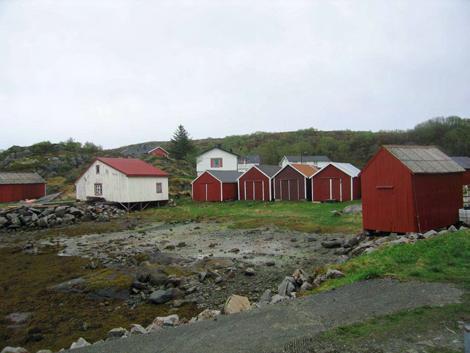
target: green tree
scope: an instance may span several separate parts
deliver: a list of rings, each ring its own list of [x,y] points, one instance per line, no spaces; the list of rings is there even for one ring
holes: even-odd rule
[[[193,151],[194,147],[192,142],[189,136],[189,134],[183,126],[179,125],[174,133],[170,143],[170,153],[172,157],[178,160],[185,159]]]

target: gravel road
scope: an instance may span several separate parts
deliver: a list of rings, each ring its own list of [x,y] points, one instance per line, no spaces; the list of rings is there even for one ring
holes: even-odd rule
[[[458,302],[463,292],[451,285],[438,283],[402,282],[394,280],[371,280],[353,284],[339,289],[239,314],[219,317],[218,321],[206,321],[163,330],[154,334],[133,337],[100,343],[81,349],[72,350],[76,353],[215,353],[268,352],[275,351],[295,339],[312,336],[335,327],[361,322],[375,316],[385,315],[404,310],[425,306],[439,306]]]

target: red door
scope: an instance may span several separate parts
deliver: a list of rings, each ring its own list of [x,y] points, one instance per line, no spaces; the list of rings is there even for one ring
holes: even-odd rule
[[[254,200],[262,201],[263,199],[263,182],[261,181],[255,181],[253,182],[254,196]]]

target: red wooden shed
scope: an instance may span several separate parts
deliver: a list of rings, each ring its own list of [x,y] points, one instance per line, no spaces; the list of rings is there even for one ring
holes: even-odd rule
[[[192,197],[194,201],[221,201],[238,200],[238,186],[237,179],[242,173],[235,171],[223,171],[207,170],[198,176],[192,183]]]
[[[36,173],[22,173],[0,172],[0,202],[11,202],[29,199],[34,199],[42,197],[46,195],[46,183],[44,179]]]
[[[359,176],[360,170],[351,164],[347,163],[341,163],[331,162],[313,175],[311,179],[312,187],[312,202],[337,201],[341,202],[360,199],[360,181]]]
[[[271,165],[258,165],[250,168],[238,178],[238,187],[239,193],[238,200],[272,201],[274,193],[272,179],[275,174],[281,169],[279,166]]]
[[[289,164],[277,172],[274,177],[274,198],[277,200],[288,200],[292,201],[305,200],[311,200],[311,186],[310,177],[318,171],[319,169],[310,165],[302,164]]]
[[[167,158],[169,157],[169,153],[163,148],[161,146],[157,146],[146,153],[159,157]]]
[[[383,146],[364,168],[361,173],[361,178],[363,213],[363,226],[365,230],[371,231],[394,232],[423,232],[451,225],[458,222],[458,211],[462,206],[462,176],[464,169],[449,157],[434,146],[404,146],[390,145]]]

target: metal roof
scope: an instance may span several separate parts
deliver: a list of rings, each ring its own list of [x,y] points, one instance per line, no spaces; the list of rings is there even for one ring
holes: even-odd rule
[[[236,171],[216,170],[207,170],[207,171],[223,183],[236,183],[239,176],[243,174],[244,173]]]
[[[247,156],[243,156],[239,157],[239,163],[252,164],[259,164],[261,159],[259,155],[245,155]]]
[[[360,171],[360,170],[353,165],[349,163],[344,163],[332,162],[327,165],[332,165],[334,166],[348,175],[352,177],[356,177],[359,175]]]
[[[35,173],[26,173],[6,172],[0,172],[0,184],[36,184],[45,183],[45,181],[39,174]]]
[[[260,165],[256,167],[259,169],[270,178],[274,176],[281,168],[280,166],[274,165]]]
[[[210,151],[215,150],[213,149],[218,149],[225,152],[233,155],[237,157],[241,157],[239,155],[230,150],[227,150],[223,148],[220,145],[214,146],[203,151],[198,155],[201,156],[205,154]]]
[[[467,170],[470,170],[470,157],[462,156],[453,156],[455,157],[451,157],[454,161],[458,163],[461,167]]]
[[[399,145],[387,145],[382,146],[387,150],[405,165],[412,173],[419,174],[436,174],[461,172],[465,171],[461,166],[444,153],[434,146]]]
[[[283,156],[288,160],[288,162],[292,163],[309,162],[314,162],[312,163],[319,162],[330,162],[330,161],[329,157],[322,155],[302,155],[304,156],[296,155],[285,155],[287,156]]]

